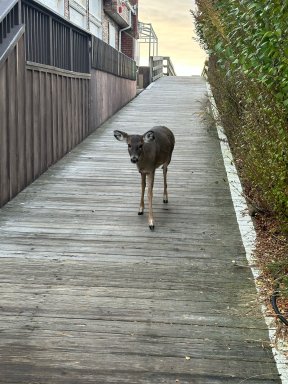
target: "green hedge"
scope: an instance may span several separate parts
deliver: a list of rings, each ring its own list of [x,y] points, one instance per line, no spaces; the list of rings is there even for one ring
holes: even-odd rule
[[[208,76],[229,141],[234,150],[239,168],[245,181],[246,187],[260,207],[276,214],[287,223],[288,219],[288,23],[288,2],[284,1],[244,0],[196,0],[198,11],[194,14],[198,36],[201,43],[210,55]]]

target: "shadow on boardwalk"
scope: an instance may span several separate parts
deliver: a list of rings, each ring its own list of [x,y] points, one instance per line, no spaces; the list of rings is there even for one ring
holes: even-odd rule
[[[198,116],[206,90],[204,81],[198,77],[184,78],[176,77],[162,79],[135,99],[68,155],[0,211],[0,355],[0,382],[4,384],[144,383],[217,384],[272,384],[280,381],[269,345],[268,334],[257,304],[253,279],[249,269],[234,266],[232,260],[245,265],[245,256],[234,213],[219,146],[215,133],[207,130]],[[168,173],[169,205],[162,204],[162,171],[157,172],[154,193],[155,232],[149,231],[146,218],[137,215],[140,193],[140,176],[129,160],[126,147],[115,140],[112,133],[115,128],[132,133],[143,133],[158,124],[166,125],[175,132],[176,146]]]

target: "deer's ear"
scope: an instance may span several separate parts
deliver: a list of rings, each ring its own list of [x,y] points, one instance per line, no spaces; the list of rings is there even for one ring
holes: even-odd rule
[[[155,136],[153,131],[149,131],[147,132],[143,135],[143,139],[145,143],[147,143],[151,142],[155,140]]]
[[[124,132],[116,130],[115,129],[114,134],[115,138],[120,141],[127,140],[128,134]]]

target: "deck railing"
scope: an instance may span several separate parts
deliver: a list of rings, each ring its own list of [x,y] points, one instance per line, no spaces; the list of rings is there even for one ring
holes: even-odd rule
[[[89,45],[90,35],[81,30],[69,23],[51,11],[37,3],[26,0],[22,0],[22,13],[23,21],[26,26],[25,36],[26,46],[26,57],[27,61],[48,65],[76,72],[88,73],[90,69],[89,62]]]
[[[11,50],[15,45],[18,40],[20,35],[24,32],[24,28],[21,24],[20,7],[20,0],[2,0],[0,3],[0,65],[2,64],[8,55]]]
[[[170,57],[163,57],[163,75],[170,76],[177,76],[172,62]]]
[[[0,43],[2,43],[4,39],[8,36],[11,31],[15,26],[20,24],[19,13],[19,2],[18,0],[12,1],[7,1],[9,0],[0,2]]]
[[[94,36],[93,35],[92,42],[92,68],[101,70],[112,74],[121,77],[127,78],[131,80],[136,80],[136,65],[135,61],[115,49],[106,43]]]
[[[27,61],[53,66],[59,68],[76,72],[89,73],[90,67],[104,71],[120,77],[136,80],[136,62],[96,37],[84,32],[50,11],[40,5],[30,0],[23,0],[22,11],[23,20],[26,25],[25,37],[26,45],[26,55]],[[90,61],[90,45],[92,45],[91,64]]]
[[[176,71],[175,73],[174,67],[170,58],[171,57],[155,56],[151,56],[150,59],[150,74],[151,72],[150,80],[151,82],[155,81],[161,77],[164,76],[176,76]]]

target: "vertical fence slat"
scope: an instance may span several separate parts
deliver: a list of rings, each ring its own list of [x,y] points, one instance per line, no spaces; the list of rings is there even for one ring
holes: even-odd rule
[[[70,151],[75,145],[75,134],[73,125],[72,120],[72,98],[73,100],[72,93],[72,87],[73,79],[71,78],[67,78],[67,116],[68,136],[68,151]]]
[[[53,163],[53,113],[52,104],[53,102],[51,98],[52,76],[52,74],[47,72],[46,75],[46,94],[45,92],[46,106],[45,124],[47,135],[47,159],[46,168],[50,167]]]
[[[17,57],[16,58],[16,68],[17,106],[17,134],[18,138],[17,142],[18,158],[18,185],[17,192],[23,189],[27,184],[26,148],[26,140],[25,117],[25,85],[25,68],[24,64],[25,60],[25,46],[24,37],[23,35],[16,46]]]
[[[40,139],[40,144],[41,148],[40,153],[40,169],[41,175],[47,168],[47,126],[45,125],[47,106],[47,102],[45,98],[46,94],[47,81],[46,80],[46,73],[44,72],[40,72],[39,75],[39,89],[40,107],[39,112],[40,110],[40,123],[39,127]]]
[[[33,173],[34,180],[41,174],[40,170],[41,158],[41,140],[39,127],[40,125],[40,117],[39,112],[40,108],[39,81],[40,83],[39,76],[39,71],[32,71],[32,93],[33,113],[32,117],[33,121],[33,167],[34,165]]]
[[[8,121],[8,112],[7,97],[0,97],[0,114],[1,118],[0,131],[0,154],[1,158],[0,165],[0,206],[4,204],[9,200],[10,196],[10,191],[9,184],[10,186],[9,177],[9,150]],[[5,95],[7,88],[7,73],[8,61],[0,68],[0,95]]]
[[[14,48],[13,51],[8,58],[8,79],[7,96],[9,101],[8,108],[8,118],[9,140],[9,148],[10,182],[10,199],[18,192],[18,168],[17,164],[18,150],[17,123],[17,118],[16,120],[17,112],[17,88],[16,79],[17,73],[16,48]]]
[[[56,162],[58,157],[57,154],[57,101],[56,97],[57,87],[56,79],[57,75],[53,74],[51,74],[51,91],[49,96],[51,100],[51,110],[52,116],[51,121],[52,127],[52,163]]]
[[[34,179],[34,167],[33,146],[34,140],[33,133],[34,135],[33,126],[33,114],[34,110],[33,105],[33,84],[32,77],[33,73],[31,70],[27,70],[26,73],[25,105],[26,117],[25,115],[26,135],[26,158],[27,180],[27,184],[31,183]]]

